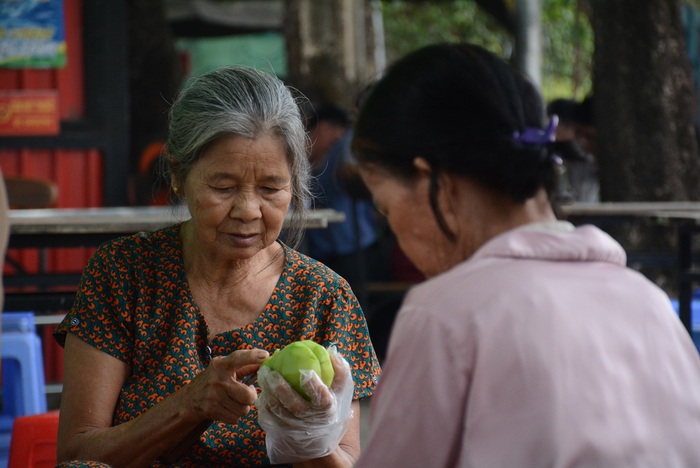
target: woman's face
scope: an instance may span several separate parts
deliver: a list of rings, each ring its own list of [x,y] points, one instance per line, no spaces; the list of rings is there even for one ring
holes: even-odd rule
[[[291,176],[282,139],[276,136],[265,135],[250,139],[239,136],[225,136],[211,144],[204,154],[193,166],[185,180],[184,193],[191,215],[197,248],[206,250],[220,258],[236,260],[249,258],[275,242],[280,232],[291,201]]]
[[[396,178],[384,170],[373,165],[367,165],[360,168],[361,176],[371,193],[378,211],[385,215],[392,231],[396,236],[402,250],[415,266],[427,277],[434,276],[452,267],[456,261],[450,255],[453,247],[439,227],[429,203],[429,177],[422,177],[410,182]]]

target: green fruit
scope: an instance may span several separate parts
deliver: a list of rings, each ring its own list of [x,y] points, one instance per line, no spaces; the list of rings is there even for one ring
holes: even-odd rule
[[[301,389],[301,370],[314,370],[326,386],[330,387],[332,381],[334,376],[334,370],[327,350],[322,346],[310,340],[302,340],[291,343],[282,349],[276,350],[273,354],[263,361],[262,366],[266,366],[280,373],[296,392],[302,395],[305,399],[309,400],[309,396]]]

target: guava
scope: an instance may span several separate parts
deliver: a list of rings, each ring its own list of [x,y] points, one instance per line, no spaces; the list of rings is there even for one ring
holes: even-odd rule
[[[301,388],[301,370],[313,370],[321,379],[326,386],[330,388],[334,375],[334,371],[328,351],[322,345],[310,340],[301,340],[293,342],[282,348],[277,350],[270,356],[262,362],[261,366],[265,366],[280,373],[293,389],[307,400],[311,399]]]

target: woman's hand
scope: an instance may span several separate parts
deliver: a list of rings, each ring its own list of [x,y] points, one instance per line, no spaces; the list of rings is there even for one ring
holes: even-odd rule
[[[268,354],[265,350],[241,350],[224,357],[214,359],[208,368],[188,384],[131,421],[112,426],[114,411],[122,386],[132,371],[126,364],[69,334],[66,339],[64,380],[58,442],[58,461],[85,459],[98,460],[113,466],[146,467],[165,455],[168,460],[176,459],[195,442],[213,419],[235,423],[248,412],[256,397],[255,388],[239,381],[255,372]]]
[[[208,428],[212,421],[221,421],[231,424],[237,423],[239,419],[247,414],[258,396],[254,386],[242,382],[245,378],[253,375],[258,369],[262,361],[270,354],[260,349],[236,351],[226,356],[213,358],[207,369],[199,375],[186,387],[188,392],[192,392],[188,397],[193,403],[194,417],[198,424],[171,450],[162,458],[165,463],[174,463],[190,446],[196,442],[204,431]]]
[[[257,394],[254,385],[243,383],[243,379],[255,373],[258,369],[261,362],[270,354],[260,348],[251,350],[238,350],[226,356],[214,357],[206,370],[197,376],[187,387],[186,405],[194,411],[191,416],[194,421],[209,420],[219,421],[234,424],[250,411],[250,406],[254,404],[257,398]]]
[[[266,432],[266,443],[269,457],[273,464],[296,462],[326,456],[336,449],[347,428],[347,422],[353,417],[352,400],[354,387],[349,364],[337,351],[334,346],[329,351],[335,374],[331,387],[327,388],[318,375],[312,371],[302,371],[302,388],[310,397],[310,401],[306,400],[292,388],[280,374],[265,367],[260,370],[258,377],[262,392],[257,402],[259,413],[259,423]]]
[[[269,409],[281,419],[291,418],[296,419],[321,419],[332,420],[335,415],[337,400],[335,396],[353,388],[352,376],[348,364],[333,346],[329,351],[334,371],[334,377],[330,389],[326,386],[314,371],[301,370],[302,378],[301,387],[309,397],[308,401],[295,391],[279,373],[274,371],[264,371],[266,375],[261,380],[260,384],[262,389],[269,392]]]

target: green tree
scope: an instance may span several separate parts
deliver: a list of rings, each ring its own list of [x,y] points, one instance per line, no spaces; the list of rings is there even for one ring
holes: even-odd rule
[[[408,52],[428,43],[443,41],[467,41],[481,45],[507,59],[511,57],[514,48],[513,35],[512,1],[494,0],[453,0],[437,1],[383,0],[386,50],[389,63]],[[542,0],[542,40],[543,50],[542,91],[546,100],[556,97],[583,97],[591,91],[591,64],[593,49],[593,34],[586,12],[579,4],[579,0]]]
[[[592,91],[592,61],[594,45],[593,32],[585,5],[578,0],[543,0],[542,28],[543,32],[543,92],[547,99],[558,97],[570,97],[581,99]]]
[[[387,60],[390,63],[409,52],[429,43],[445,41],[449,42],[468,41],[481,45],[501,55],[509,55],[512,45],[506,28],[490,15],[482,10],[473,0],[457,0],[433,2],[417,2],[393,0],[384,0],[383,5],[384,29]]]

